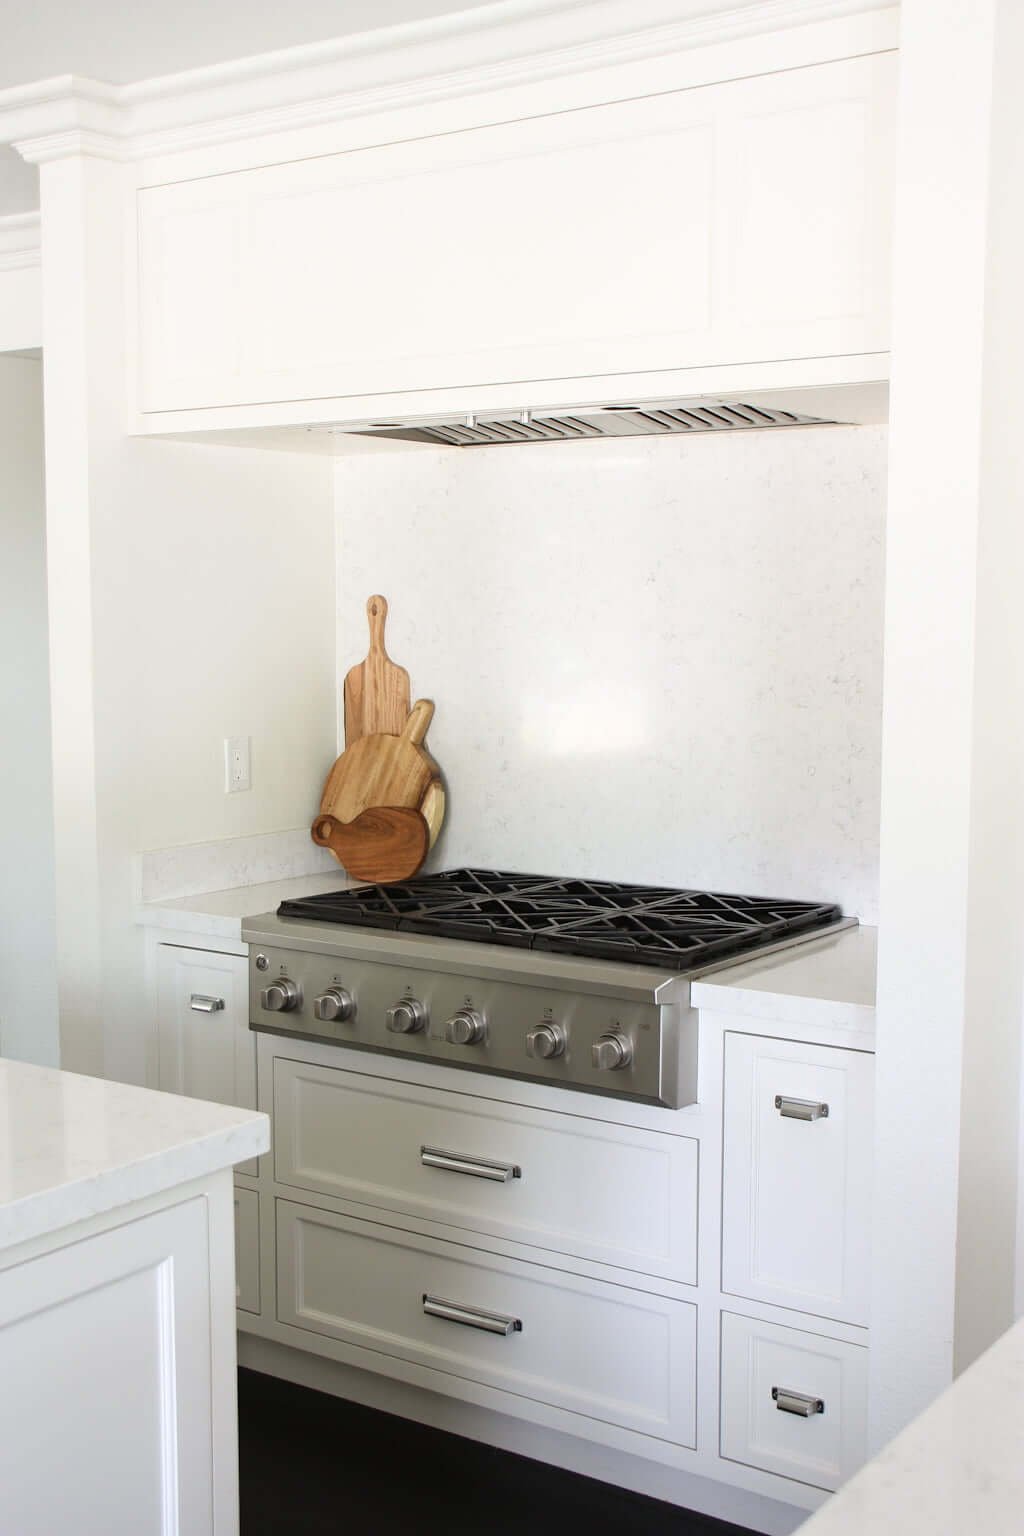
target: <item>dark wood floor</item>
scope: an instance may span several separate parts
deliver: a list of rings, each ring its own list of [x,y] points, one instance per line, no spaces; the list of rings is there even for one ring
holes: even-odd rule
[[[243,1369],[239,1371],[241,1536],[387,1536],[391,1533],[431,1536],[561,1536],[581,1528],[590,1536],[750,1536],[739,1528],[502,1451]]]

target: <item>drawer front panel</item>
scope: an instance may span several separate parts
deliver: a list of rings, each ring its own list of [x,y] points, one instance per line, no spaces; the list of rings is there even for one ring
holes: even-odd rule
[[[726,1038],[723,1218],[723,1288],[726,1292],[860,1325],[867,1325],[868,1313],[873,1086],[873,1057],[866,1053],[730,1033]]]
[[[275,1178],[285,1184],[644,1273],[696,1284],[697,1202],[697,1143],[693,1139],[631,1129],[602,1121],[517,1106],[278,1058],[274,1062]]]
[[[695,1306],[669,1299],[478,1252],[380,1225],[279,1200],[277,1204],[278,1321],[566,1410],[686,1446],[695,1445]],[[453,1311],[465,1320],[434,1314]]]
[[[259,1315],[261,1309],[260,1292],[259,1198],[257,1191],[236,1186],[234,1196],[235,1216],[236,1305],[241,1310]]]
[[[832,1491],[858,1468],[866,1456],[867,1348],[733,1314],[722,1313],[721,1454],[725,1458]]]

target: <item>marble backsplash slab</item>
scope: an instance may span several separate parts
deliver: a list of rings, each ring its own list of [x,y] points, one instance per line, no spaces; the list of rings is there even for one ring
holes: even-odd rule
[[[314,874],[338,873],[338,866],[329,852],[313,843],[308,828],[297,829],[225,839],[143,852],[138,858],[138,889],[141,902],[160,901]]]

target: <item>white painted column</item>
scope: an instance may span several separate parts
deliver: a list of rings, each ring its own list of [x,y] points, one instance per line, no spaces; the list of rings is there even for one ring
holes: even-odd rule
[[[872,1442],[882,1444],[1012,1321],[1016,1208],[1021,987],[1024,970],[1024,756],[1021,475],[1015,447],[1024,400],[1019,279],[1022,109],[1009,30],[1020,31],[1020,0],[904,0],[901,25],[900,141],[896,188],[893,352],[884,691],[875,1261],[872,1319]]]
[[[93,557],[94,479],[103,466],[96,463],[94,417],[109,406],[110,392],[121,384],[117,361],[123,352],[122,265],[123,227],[122,167],[106,159],[75,153],[47,160],[40,169],[44,314],[43,322],[47,524],[58,972],[62,1064],[66,1069],[103,1074],[103,972],[94,670]]]

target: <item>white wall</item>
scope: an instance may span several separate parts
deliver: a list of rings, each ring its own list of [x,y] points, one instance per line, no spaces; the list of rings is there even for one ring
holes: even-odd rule
[[[337,724],[332,481],[329,461],[312,456],[128,438],[124,434],[125,362],[116,339],[124,335],[124,207],[130,172],[105,160],[71,157],[42,167],[42,199],[48,534],[62,1060],[67,1067],[135,1081],[153,1080],[153,1027],[143,990],[141,934],[134,924],[138,852],[147,849],[309,826],[334,753]],[[253,788],[245,794],[225,794],[223,738],[251,735]]]
[[[473,450],[426,450],[339,459],[336,474],[340,666],[344,670],[366,652],[365,599],[378,590],[390,599],[389,650],[410,670],[413,689],[437,702],[429,742],[448,780],[451,815],[432,860],[438,868],[466,863],[838,901],[870,922],[876,918],[885,429],[871,427]]]
[[[58,1060],[53,814],[50,745],[42,395],[41,366],[37,361],[0,355],[0,640],[0,881],[0,1055],[54,1065]]]

